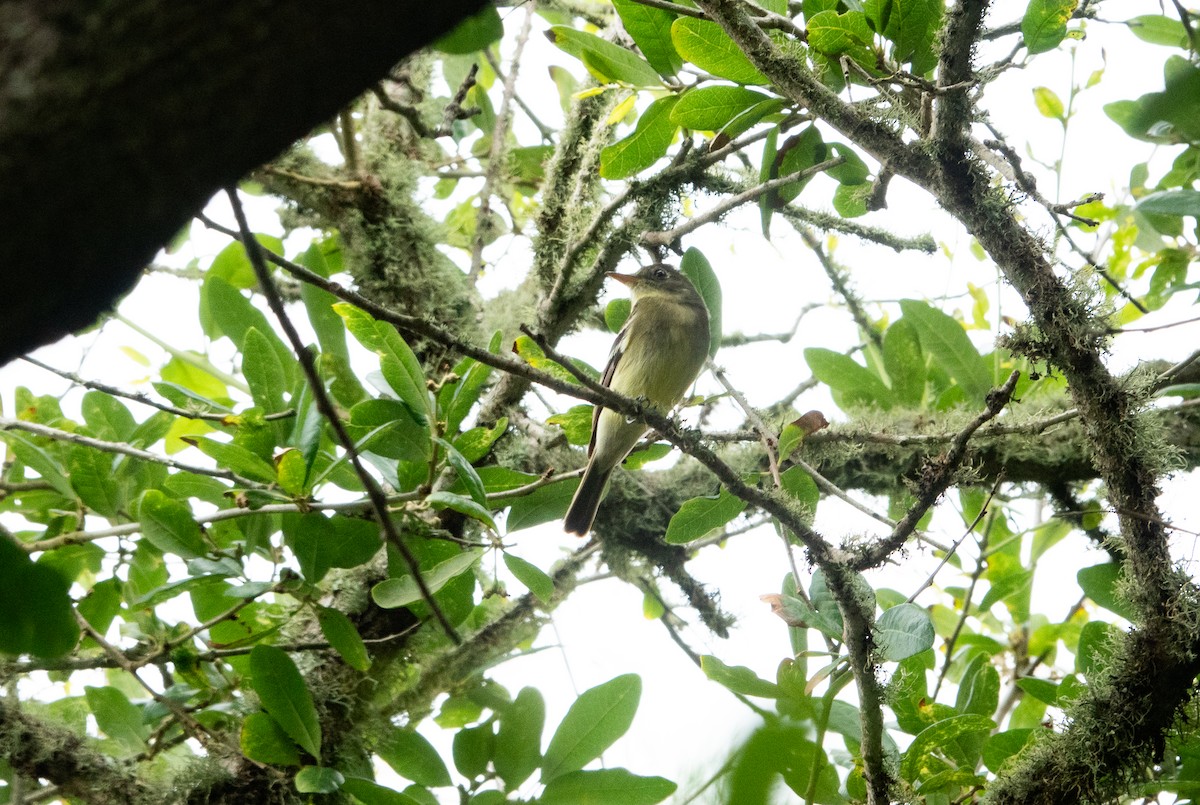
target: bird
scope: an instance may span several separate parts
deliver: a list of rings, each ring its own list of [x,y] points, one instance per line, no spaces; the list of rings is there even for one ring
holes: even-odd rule
[[[610,272],[605,275],[630,287],[632,299],[631,313],[614,342],[600,383],[625,396],[640,400],[656,411],[666,413],[679,403],[702,369],[709,352],[709,313],[704,301],[689,278],[666,263],[655,263],[630,274]],[[564,518],[564,530],[583,537],[590,531],[613,469],[620,464],[648,429],[646,424],[599,405],[594,408],[586,470]]]

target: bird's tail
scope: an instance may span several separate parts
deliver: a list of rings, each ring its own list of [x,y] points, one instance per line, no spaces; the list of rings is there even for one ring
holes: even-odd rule
[[[612,470],[603,471],[593,462],[587,468],[564,519],[564,531],[583,537],[590,531]]]

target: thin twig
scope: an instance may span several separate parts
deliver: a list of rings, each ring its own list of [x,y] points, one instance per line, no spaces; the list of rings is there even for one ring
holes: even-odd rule
[[[707,224],[719,219],[737,207],[757,199],[767,193],[825,171],[844,163],[846,158],[838,156],[794,173],[764,182],[733,196],[724,199],[712,208],[687,220],[684,224],[667,231],[648,232],[643,235],[642,243],[652,246],[668,246],[677,242],[684,236]]]
[[[97,381],[84,379],[77,373],[56,368],[39,360],[31,355],[23,355],[21,360],[41,368],[82,387],[103,392],[108,395],[127,399],[183,418],[223,423],[228,423],[229,418],[233,416],[232,412],[222,413],[194,411],[183,409],[160,402],[141,392],[129,392]],[[264,420],[270,421],[294,417],[296,412],[292,409],[263,416]]]
[[[267,485],[243,477],[231,471],[204,467],[188,464],[119,442],[111,442],[53,428],[33,422],[0,417],[0,431],[22,431],[46,438],[89,447],[106,452],[125,455],[138,459],[163,465],[177,470],[229,480],[249,488],[265,488]]]
[[[387,497],[373,475],[366,469],[356,448],[325,389],[312,357],[288,316],[272,280],[257,239],[253,237],[235,187],[226,188],[231,205],[263,294],[290,343],[308,382],[316,406],[331,427],[371,500],[375,514],[388,541],[400,554],[412,575],[424,601],[449,638],[456,644],[461,644],[462,640],[438,603],[422,574],[419,561],[399,534],[388,510]]]

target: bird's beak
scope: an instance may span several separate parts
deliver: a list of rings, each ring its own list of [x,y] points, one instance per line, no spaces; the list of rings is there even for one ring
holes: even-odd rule
[[[627,286],[632,287],[636,286],[640,281],[636,275],[630,275],[613,272],[607,272],[606,277],[616,280]]]

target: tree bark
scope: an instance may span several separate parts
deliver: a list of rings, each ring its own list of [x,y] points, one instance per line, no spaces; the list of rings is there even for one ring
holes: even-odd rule
[[[163,0],[18,0],[0,4],[0,216],[6,231],[0,242],[0,263],[8,304],[0,325],[0,363],[89,324],[131,286],[141,269],[213,192],[266,161],[341,108],[398,61],[482,6],[481,0],[450,0],[432,5],[392,0],[324,0],[170,3]]]

